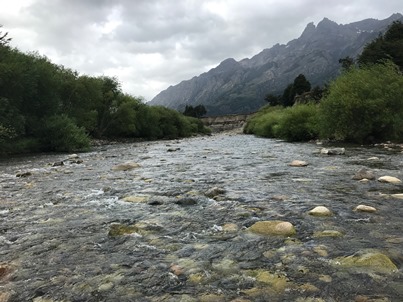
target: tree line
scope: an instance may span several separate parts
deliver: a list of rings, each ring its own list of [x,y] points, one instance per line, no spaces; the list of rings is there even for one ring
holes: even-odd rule
[[[10,46],[10,39],[7,34],[0,31],[0,154],[46,151],[71,151],[89,148],[91,138],[131,138],[154,139],[174,138],[190,136],[194,134],[207,131],[198,119],[185,116],[176,111],[162,107],[152,107],[145,104],[141,98],[132,96],[123,92],[119,82],[116,77],[80,75],[77,71],[54,64],[46,57],[34,52],[24,53]]]
[[[244,132],[261,136],[280,138],[290,141],[303,141],[320,138],[359,143],[369,143],[389,140],[403,142],[403,24],[397,20],[391,24],[385,33],[366,45],[360,56],[355,60],[348,57],[340,59],[342,71],[340,76],[323,89],[316,87],[311,90],[309,81],[301,74],[284,91],[283,95],[279,96],[267,95],[266,100],[270,103],[260,110],[247,124]]]

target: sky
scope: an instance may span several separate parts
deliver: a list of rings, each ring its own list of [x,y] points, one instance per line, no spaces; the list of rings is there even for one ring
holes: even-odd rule
[[[3,26],[2,31],[7,32],[12,39],[11,45],[24,52],[35,51],[49,58],[52,62],[77,71],[81,74],[96,76],[104,75],[118,77],[123,91],[134,96],[140,96],[149,101],[162,90],[198,75],[211,69],[227,58],[239,60],[252,57],[264,49],[269,48],[278,43],[282,44],[299,37],[307,24],[312,22],[316,24],[326,17],[340,24],[345,24],[369,18],[384,19],[395,13],[403,13],[403,0],[226,0],[27,0],[0,0],[0,22]]]

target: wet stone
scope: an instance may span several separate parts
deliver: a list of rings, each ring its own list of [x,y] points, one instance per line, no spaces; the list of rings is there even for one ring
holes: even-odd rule
[[[317,206],[308,212],[310,216],[311,215],[313,216],[324,217],[331,216],[333,215],[331,211],[326,207],[322,206]]]
[[[287,236],[291,236],[296,234],[296,231],[294,227],[291,223],[284,221],[260,221],[255,223],[247,229],[250,232],[262,235],[274,235]]]
[[[354,210],[354,211],[361,212],[373,213],[377,211],[377,209],[371,206],[363,205],[358,205]]]
[[[383,177],[379,177],[378,180],[379,182],[383,183],[400,184],[401,182],[401,180],[395,177],[391,176],[381,176]]]
[[[308,163],[305,161],[297,160],[293,160],[289,165],[289,166],[294,167],[304,167],[308,166]]]
[[[388,274],[396,272],[398,269],[388,256],[377,251],[363,251],[356,254],[350,256],[344,257],[340,257],[336,259],[332,262],[335,266],[340,266],[346,268],[368,271],[369,272],[375,272]]]
[[[375,178],[375,176],[373,172],[368,170],[364,168],[363,168],[357,172],[353,177],[352,179],[355,180],[361,180],[365,179],[370,180],[374,180]]]
[[[127,171],[139,168],[142,167],[139,164],[134,162],[129,161],[122,164],[119,164],[112,167],[112,170],[115,171]]]

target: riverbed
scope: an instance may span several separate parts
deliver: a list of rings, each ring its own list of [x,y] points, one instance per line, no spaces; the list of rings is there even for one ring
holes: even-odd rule
[[[17,157],[0,161],[0,302],[21,301],[191,301],[402,301],[403,297],[403,187],[402,183],[384,183],[377,180],[381,175],[403,179],[403,152],[402,148],[346,146],[344,155],[328,155],[319,153],[324,146],[314,143],[292,143],[237,134],[216,134],[210,137],[198,137],[174,141],[146,142],[95,147],[91,152],[75,154],[48,154]],[[296,234],[258,234],[250,227],[261,221],[277,221],[292,224]],[[375,179],[366,180],[351,179],[363,167],[375,175]],[[309,211],[318,206],[326,207],[331,214],[323,216],[311,215]],[[367,263],[360,256],[373,259],[371,255],[382,255],[384,262],[374,259]],[[298,167],[288,165],[294,160],[304,161],[305,165]],[[370,211],[355,210],[359,204],[371,207]],[[359,259],[354,264],[348,263],[344,259]]]

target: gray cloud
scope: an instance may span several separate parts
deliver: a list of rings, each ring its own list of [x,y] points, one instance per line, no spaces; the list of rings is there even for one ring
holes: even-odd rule
[[[301,34],[306,24],[312,21],[316,23],[326,17],[343,24],[369,18],[385,18],[396,12],[401,12],[401,0],[380,1],[376,0],[327,0],[234,0],[230,1],[220,0],[200,1],[196,0],[56,0],[3,0],[3,6],[9,9],[0,11],[0,22],[13,38],[13,45],[24,51],[36,50],[49,57],[52,61],[91,75],[113,75],[119,78],[125,91],[135,95],[142,95],[149,100],[161,90],[197,75],[217,65],[224,59],[232,57],[238,60],[255,55],[262,50],[270,47],[277,43],[285,43]]]

